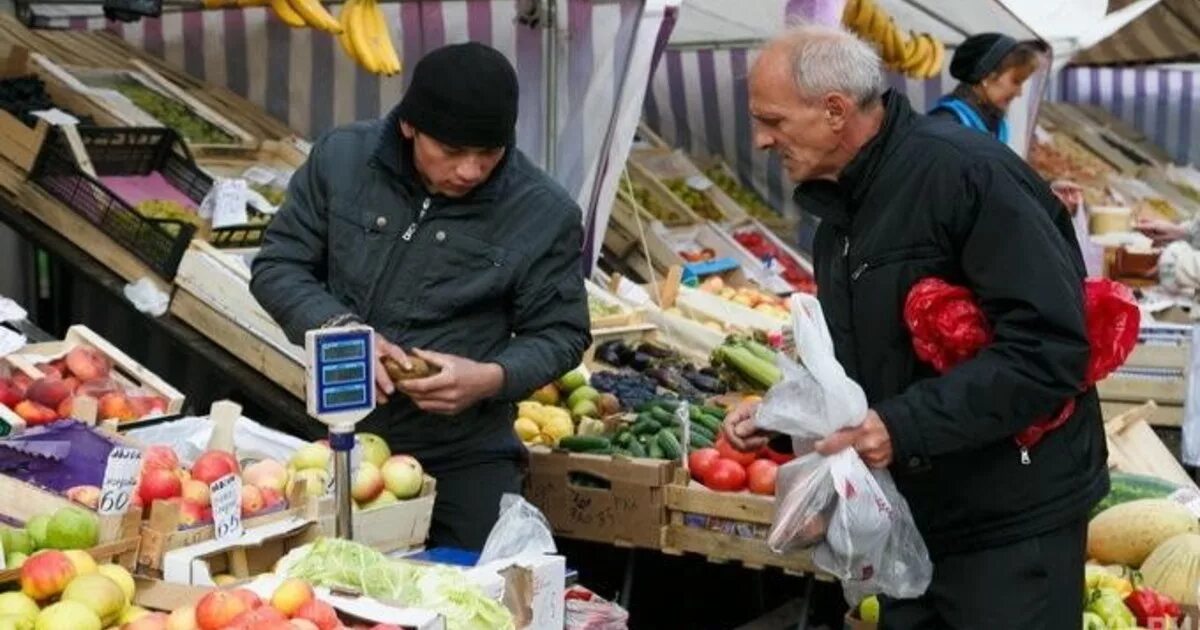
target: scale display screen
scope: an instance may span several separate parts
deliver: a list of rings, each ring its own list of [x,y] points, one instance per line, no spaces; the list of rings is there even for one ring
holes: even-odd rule
[[[322,362],[348,361],[361,359],[365,357],[365,342],[360,339],[345,339],[347,340],[332,341],[324,343],[321,347],[321,358]]]
[[[360,362],[358,363],[332,364],[323,366],[323,383],[326,385],[338,385],[338,384],[359,382],[365,380],[366,365]]]
[[[326,409],[333,410],[348,407],[353,407],[367,403],[367,390],[365,384],[352,385],[337,387],[330,387],[323,390],[323,402]]]

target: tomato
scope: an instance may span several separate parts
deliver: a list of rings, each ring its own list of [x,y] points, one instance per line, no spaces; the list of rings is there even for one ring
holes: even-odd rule
[[[791,453],[781,453],[772,449],[768,446],[763,449],[761,453],[762,457],[771,461],[779,465],[782,465],[793,460],[796,456]]]
[[[716,447],[722,458],[730,460],[738,463],[744,467],[749,465],[758,458],[757,453],[753,452],[743,452],[738,450],[730,443],[726,439],[723,432],[718,438],[716,442]]]
[[[776,479],[779,465],[768,459],[762,459],[754,462],[747,468],[748,484],[750,491],[755,494],[766,495],[774,495],[776,487]]]
[[[745,468],[737,462],[727,459],[718,459],[709,470],[703,481],[704,485],[713,490],[720,491],[738,491],[746,487],[747,475]]]
[[[690,473],[693,479],[699,480],[703,480],[712,467],[721,457],[720,453],[714,448],[704,448],[692,452],[688,454],[688,464]]]

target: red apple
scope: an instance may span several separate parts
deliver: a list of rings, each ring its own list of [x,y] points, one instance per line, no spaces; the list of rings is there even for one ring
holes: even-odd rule
[[[281,612],[270,607],[261,607],[243,612],[231,621],[225,630],[262,630],[272,628],[288,628],[287,619]]]
[[[139,495],[145,505],[153,505],[154,500],[162,500],[180,497],[182,492],[182,485],[178,477],[173,471],[161,469],[152,469],[143,472],[139,490]]]
[[[354,475],[351,492],[353,499],[361,504],[369,502],[378,497],[384,491],[384,479],[379,468],[369,462],[362,461]]]
[[[98,418],[104,420],[111,419],[115,419],[121,422],[135,420],[139,417],[132,408],[127,397],[122,393],[114,392],[100,396],[98,408],[99,409]]]
[[[20,583],[22,593],[35,600],[44,601],[61,593],[76,575],[76,568],[67,555],[59,550],[47,550],[35,554],[26,559],[20,569]]]
[[[253,610],[258,608],[264,604],[257,594],[245,588],[238,588],[230,591],[233,595],[243,602],[248,610]]]
[[[284,497],[281,492],[272,488],[260,488],[265,507],[268,508],[278,505],[284,502]]]
[[[185,501],[190,501],[203,507],[210,505],[211,499],[211,493],[210,486],[198,480],[192,479],[188,479],[182,483],[181,496]]]
[[[142,454],[142,470],[159,469],[174,470],[180,468],[180,462],[175,452],[169,445],[158,444],[147,447]]]
[[[49,423],[60,418],[55,409],[50,408],[30,400],[24,400],[17,404],[12,410],[25,421],[28,426],[35,426]]]
[[[387,460],[381,468],[382,475],[386,489],[402,500],[415,497],[420,493],[423,483],[423,470],[419,462],[413,457],[406,455],[394,455]]]
[[[64,376],[63,365],[61,362],[51,362],[49,363],[39,363],[34,366],[43,376],[56,378],[60,379]]]
[[[14,382],[8,378],[0,378],[0,405],[11,408],[24,399],[24,391],[18,388]]]
[[[243,518],[254,515],[264,509],[266,506],[265,500],[261,490],[255,486],[251,485],[244,485],[242,488],[242,500],[241,511]]]
[[[215,590],[203,596],[196,604],[196,622],[201,630],[224,630],[236,617],[251,609],[243,598],[235,595],[233,591]]]
[[[293,615],[293,619],[304,619],[312,622],[321,630],[335,630],[341,627],[341,623],[337,616],[336,611],[328,604],[319,600],[313,599],[299,607]]]
[[[111,370],[111,362],[104,355],[94,348],[85,346],[77,346],[68,352],[64,360],[66,371],[84,381],[107,377]]]
[[[86,506],[93,510],[97,509],[101,492],[101,488],[91,485],[83,485],[73,487],[67,490],[66,494],[67,498]]]
[[[180,516],[181,524],[188,527],[193,526],[211,520],[211,512],[207,505],[201,504],[194,501],[184,499],[180,503]]]
[[[64,399],[72,394],[66,383],[59,377],[48,376],[35,380],[26,391],[27,399],[53,409],[57,407]]]
[[[238,472],[239,468],[236,460],[231,453],[219,450],[210,450],[203,453],[192,466],[191,472],[192,478],[210,484],[227,475]]]

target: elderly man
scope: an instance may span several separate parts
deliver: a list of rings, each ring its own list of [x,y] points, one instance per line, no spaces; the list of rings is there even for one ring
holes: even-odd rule
[[[827,454],[852,446],[871,467],[891,469],[935,561],[933,581],[923,598],[883,602],[883,628],[1062,629],[1080,625],[1087,512],[1108,490],[1104,436],[1096,393],[1082,390],[1089,350],[1084,323],[1082,289],[1084,268],[1067,214],[1046,184],[1019,157],[987,135],[917,115],[903,95],[885,90],[879,60],[872,48],[841,30],[808,26],[789,33],[764,48],[753,69],[749,84],[756,145],[780,154],[802,208],[821,217],[814,253],[819,295],[841,364],[865,390],[871,409],[859,426],[828,436],[817,448]],[[906,296],[916,281],[932,275],[969,288],[976,295],[994,330],[994,340],[976,356],[941,376],[917,358],[901,312]],[[1075,397],[1076,411],[1067,422],[1026,452],[1013,441],[1018,433]],[[724,431],[742,449],[757,449],[772,437],[755,429],[752,403],[731,414]]]

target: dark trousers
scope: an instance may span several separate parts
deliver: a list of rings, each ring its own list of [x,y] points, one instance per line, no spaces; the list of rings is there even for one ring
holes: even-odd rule
[[[430,531],[428,547],[450,547],[476,551],[481,550],[498,516],[501,496],[506,493],[521,494],[521,468],[519,459],[500,458],[442,470],[434,469],[426,471],[437,480],[437,494]]]
[[[931,584],[925,595],[915,600],[892,600],[881,598],[881,630],[1057,630],[1080,627],[1082,617],[1087,520],[1081,519],[1069,526],[1003,546],[947,556],[934,563],[934,572]]]

